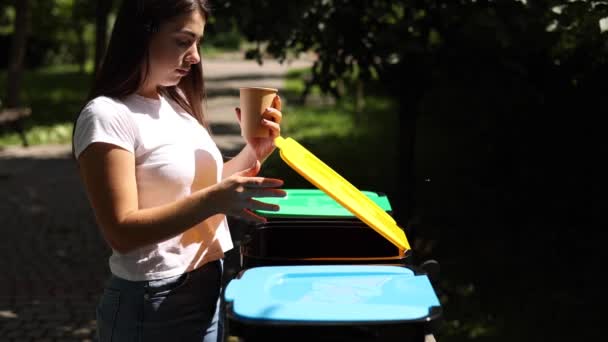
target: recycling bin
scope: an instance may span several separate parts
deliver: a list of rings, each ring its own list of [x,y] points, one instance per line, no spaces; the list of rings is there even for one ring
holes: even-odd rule
[[[322,341],[424,341],[428,328],[441,317],[442,308],[428,276],[406,262],[411,250],[404,231],[378,199],[360,191],[291,138],[277,137],[275,142],[285,162],[350,213],[350,215],[333,215],[325,213],[322,206],[308,206],[302,214],[296,217],[275,217],[253,228],[240,245],[241,270],[228,284],[221,296],[227,336],[235,336],[245,341],[289,341],[293,340]],[[390,204],[385,196],[385,204]]]
[[[345,265],[311,266],[288,266],[258,267],[245,270],[229,283],[224,294],[225,308],[225,325],[231,336],[236,336],[245,341],[289,341],[293,340],[314,341],[424,341],[429,326],[441,316],[440,303],[427,276],[423,274],[417,274],[409,268],[392,266]]]

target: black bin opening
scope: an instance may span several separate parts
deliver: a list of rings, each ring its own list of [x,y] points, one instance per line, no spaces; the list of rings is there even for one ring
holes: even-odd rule
[[[368,258],[395,257],[400,255],[399,249],[374,230],[362,222],[352,221],[272,221],[254,228],[250,233],[249,239],[242,247],[243,254],[254,257],[291,258],[303,259],[308,258]]]

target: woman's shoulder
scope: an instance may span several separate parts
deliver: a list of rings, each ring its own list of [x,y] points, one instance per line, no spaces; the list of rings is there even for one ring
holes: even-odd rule
[[[90,100],[81,111],[74,128],[74,151],[76,158],[89,145],[95,142],[101,142],[113,144],[132,152],[133,153],[136,139],[136,127],[126,111],[122,110],[120,102],[112,98],[101,96]]]
[[[104,96],[98,96],[89,100],[84,108],[87,109],[99,110],[112,109],[116,109],[122,107],[124,107],[124,103],[118,99],[112,97]]]
[[[98,96],[88,101],[82,110],[81,115],[89,115],[101,117],[108,117],[123,116],[128,112],[128,108],[123,102],[118,99],[106,96]]]

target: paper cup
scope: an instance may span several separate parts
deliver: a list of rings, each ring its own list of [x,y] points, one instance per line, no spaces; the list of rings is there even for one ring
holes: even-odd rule
[[[278,90],[273,88],[257,87],[241,87],[240,90],[241,128],[241,135],[245,137],[268,137],[270,134],[268,127],[262,125],[263,114],[267,107],[271,107],[273,100],[277,94]],[[279,117],[274,118],[270,117],[268,119],[280,123],[281,118]]]

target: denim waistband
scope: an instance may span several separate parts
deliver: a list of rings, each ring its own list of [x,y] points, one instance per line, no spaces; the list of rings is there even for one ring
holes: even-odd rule
[[[113,274],[108,281],[108,287],[134,290],[139,289],[144,289],[152,285],[156,287],[162,286],[163,281],[165,280],[169,282],[184,277],[191,277],[199,273],[203,273],[216,270],[221,273],[222,267],[222,260],[211,261],[198,268],[191,271],[174,276],[160,279],[137,281],[132,281],[121,278]]]

